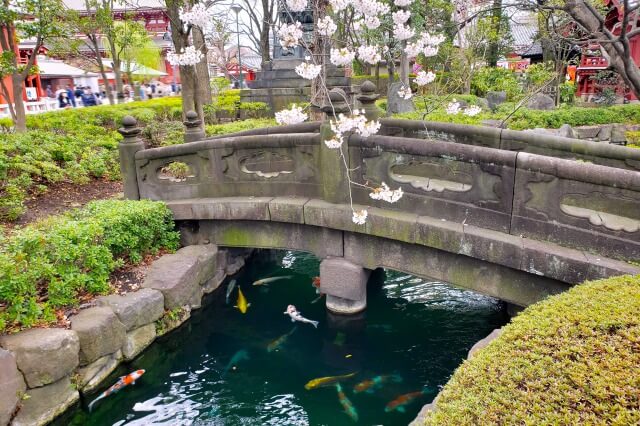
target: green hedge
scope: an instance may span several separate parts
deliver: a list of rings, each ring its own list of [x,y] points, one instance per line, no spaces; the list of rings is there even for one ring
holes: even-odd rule
[[[205,126],[205,131],[207,136],[213,136],[233,133],[263,127],[267,127],[276,126],[276,122],[275,119],[262,118],[260,119],[250,119],[222,124],[208,125]]]
[[[77,305],[81,296],[109,293],[108,279],[111,272],[126,262],[138,263],[144,254],[156,252],[160,249],[177,249],[179,237],[175,231],[171,212],[163,203],[148,201],[125,201],[109,200],[91,202],[86,207],[59,216],[55,216],[0,237],[0,332],[30,327],[37,324],[55,322],[54,310]]]
[[[531,306],[513,319],[512,323],[506,326],[502,335],[470,360],[464,362],[441,392],[436,405],[438,409],[427,417],[425,425],[468,425],[491,424],[519,425],[640,424],[640,276],[622,276],[583,284]]]
[[[508,128],[518,130],[537,128],[558,128],[565,124],[576,126],[598,125],[612,123],[635,124],[640,123],[640,104],[631,104],[606,107],[588,108],[563,106],[554,110],[548,111],[530,110],[522,107],[505,122]],[[456,95],[458,100],[464,100],[471,104],[475,104],[484,107],[483,112],[475,117],[468,117],[462,114],[450,115],[445,113],[444,108],[449,100],[444,101],[437,97],[426,97],[429,106],[439,103],[442,104],[426,116],[426,120],[448,122],[464,124],[482,124],[483,120],[504,120],[513,110],[515,104],[510,102],[500,105],[496,112],[490,112],[476,97]],[[417,110],[413,112],[393,115],[394,117],[418,120],[422,118],[426,109],[422,97],[416,96],[415,103]]]

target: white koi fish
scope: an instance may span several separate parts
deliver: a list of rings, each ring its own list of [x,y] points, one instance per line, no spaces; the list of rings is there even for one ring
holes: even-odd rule
[[[232,279],[228,285],[226,292],[226,305],[227,303],[228,305],[230,296],[236,285],[236,280],[234,279]]]
[[[253,286],[266,285],[273,282],[280,280],[293,278],[293,276],[289,275],[288,276],[284,276],[267,278],[261,279],[256,281],[252,283]]]
[[[309,320],[309,319],[303,317],[300,312],[299,313],[294,305],[288,305],[287,309],[284,313],[285,315],[289,315],[291,319],[292,322],[298,321],[299,322],[312,324],[316,329],[318,325],[318,321]]]

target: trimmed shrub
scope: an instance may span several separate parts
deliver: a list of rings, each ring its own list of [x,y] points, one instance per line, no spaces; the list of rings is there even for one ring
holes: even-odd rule
[[[222,124],[206,125],[205,130],[207,136],[213,136],[233,133],[263,127],[268,127],[276,125],[275,119],[260,118],[262,119],[250,119]]]
[[[435,413],[431,413],[425,421],[426,425],[533,424],[613,424],[628,425],[640,423],[640,284],[640,276],[623,276],[581,284],[562,294],[554,296],[529,307],[504,327],[502,335],[459,367],[442,391],[437,401]]]
[[[108,279],[111,272],[126,262],[138,263],[146,253],[154,253],[161,249],[173,250],[177,248],[179,237],[175,231],[171,213],[164,203],[148,201],[127,201],[108,200],[92,202],[82,209],[58,216],[53,216],[1,237],[0,254],[0,332],[22,328],[55,321],[55,309],[76,306],[83,296],[109,293]]]

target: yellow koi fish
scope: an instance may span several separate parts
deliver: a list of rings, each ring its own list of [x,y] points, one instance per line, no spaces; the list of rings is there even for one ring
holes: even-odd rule
[[[240,287],[238,287],[238,295],[237,304],[233,307],[236,307],[240,312],[244,314],[246,313],[248,308],[251,304],[247,302],[246,298],[242,292]]]
[[[279,337],[268,344],[267,349],[268,352],[272,352],[278,349],[285,343],[289,336],[293,334],[296,331],[297,327],[294,327],[291,331]]]
[[[314,389],[321,387],[332,385],[341,381],[351,378],[358,373],[354,372],[349,374],[338,376],[332,376],[317,378],[310,381],[305,385],[305,389],[309,390]]]

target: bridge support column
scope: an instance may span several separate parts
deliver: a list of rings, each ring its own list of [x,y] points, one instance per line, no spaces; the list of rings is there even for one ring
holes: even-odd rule
[[[330,258],[322,261],[320,267],[320,291],[326,294],[326,306],[328,310],[334,313],[346,315],[350,315],[363,311],[366,307],[366,287],[370,271],[358,265],[352,263],[342,258]]]

